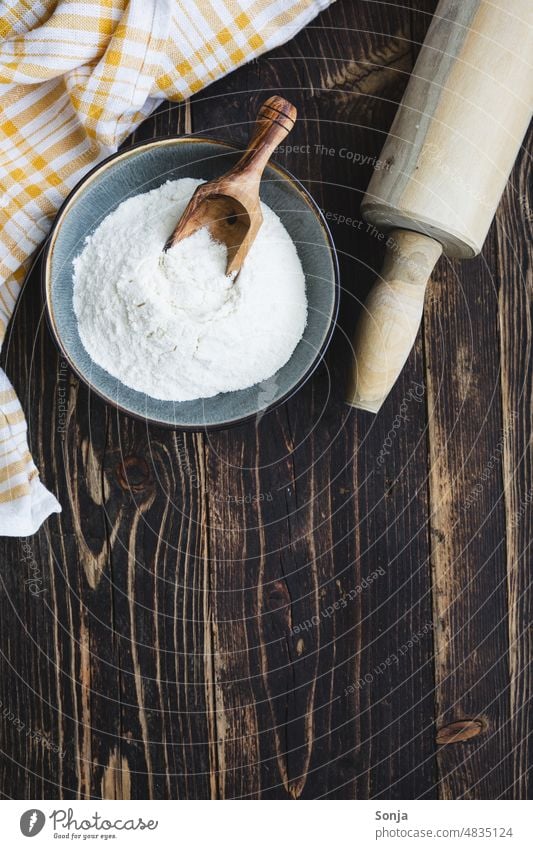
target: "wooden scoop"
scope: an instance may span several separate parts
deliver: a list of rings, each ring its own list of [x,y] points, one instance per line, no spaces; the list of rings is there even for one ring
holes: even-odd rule
[[[274,96],[266,100],[260,108],[252,135],[244,154],[234,167],[221,177],[203,184],[196,189],[177,225],[165,245],[164,251],[201,228],[207,227],[213,238],[227,246],[227,263],[226,274],[238,274],[262,223],[259,195],[260,181],[265,167],[274,149],[287,135],[293,127],[297,113],[296,108],[282,97]]]

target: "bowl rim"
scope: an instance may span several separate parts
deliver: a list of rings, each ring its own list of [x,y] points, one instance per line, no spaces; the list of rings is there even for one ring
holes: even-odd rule
[[[316,216],[330,250],[333,268],[333,286],[334,296],[330,323],[321,346],[307,369],[287,392],[262,410],[219,423],[198,425],[172,423],[133,411],[108,396],[93,384],[81,371],[66,350],[55,322],[51,300],[51,260],[56,240],[62,223],[74,200],[100,172],[105,170],[117,161],[145,148],[188,143],[219,145],[237,153],[243,153],[246,148],[226,140],[194,135],[155,137],[148,141],[141,141],[108,156],[91,168],[70,191],[56,213],[51,229],[44,244],[41,260],[41,284],[47,325],[60,353],[76,376],[99,398],[122,413],[144,423],[176,431],[198,433],[225,430],[272,412],[293,397],[311,377],[321,363],[332,338],[337,322],[340,299],[340,280],[338,256],[332,235],[322,210],[306,188],[292,173],[278,163],[269,161],[267,165],[291,183]]]

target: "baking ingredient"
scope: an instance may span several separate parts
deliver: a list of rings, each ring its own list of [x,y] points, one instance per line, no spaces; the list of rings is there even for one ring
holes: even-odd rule
[[[276,214],[262,203],[263,224],[236,281],[226,275],[227,248],[213,240],[205,227],[164,253],[162,248],[200,180],[182,178],[122,202],[87,239],[79,256],[74,261],[74,305],[81,341],[93,360],[125,385],[158,399],[180,401],[209,397],[219,393],[247,388],[271,376],[289,360],[305,329],[307,313],[304,274],[293,242]]]

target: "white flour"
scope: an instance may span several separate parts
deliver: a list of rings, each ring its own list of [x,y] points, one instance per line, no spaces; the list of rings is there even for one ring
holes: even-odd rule
[[[213,241],[205,228],[179,243],[166,254],[161,254],[164,244],[200,181],[187,178],[168,182],[162,187],[126,200],[97,227],[74,262],[74,305],[81,341],[93,360],[126,385],[158,399],[184,401],[248,387],[272,376],[289,359],[303,333],[307,317],[304,274],[292,240],[276,214],[262,203],[264,222],[235,283],[225,275],[226,248]]]

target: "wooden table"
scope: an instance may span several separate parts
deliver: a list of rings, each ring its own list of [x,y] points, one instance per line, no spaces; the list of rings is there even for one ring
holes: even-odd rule
[[[302,117],[287,143],[299,147],[278,159],[304,183],[327,215],[339,253],[343,287],[340,323],[325,364],[291,402],[257,421],[217,434],[184,435],[132,421],[99,401],[65,368],[43,320],[38,270],[30,277],[3,349],[3,363],[28,413],[31,447],[45,482],[59,497],[64,509],[29,540],[1,539],[1,790],[7,798],[522,798],[531,795],[531,659],[532,629],[531,558],[532,276],[528,240],[532,230],[533,202],[527,194],[527,154],[519,158],[481,258],[468,263],[439,262],[427,302],[422,333],[394,392],[377,418],[343,406],[342,391],[349,332],[383,254],[383,242],[359,220],[359,205],[436,2],[397,4],[340,0],[289,44],[223,79],[183,106],[165,104],[136,131],[133,141],[190,132],[245,142],[253,115],[266,93],[281,92],[296,103]]]

